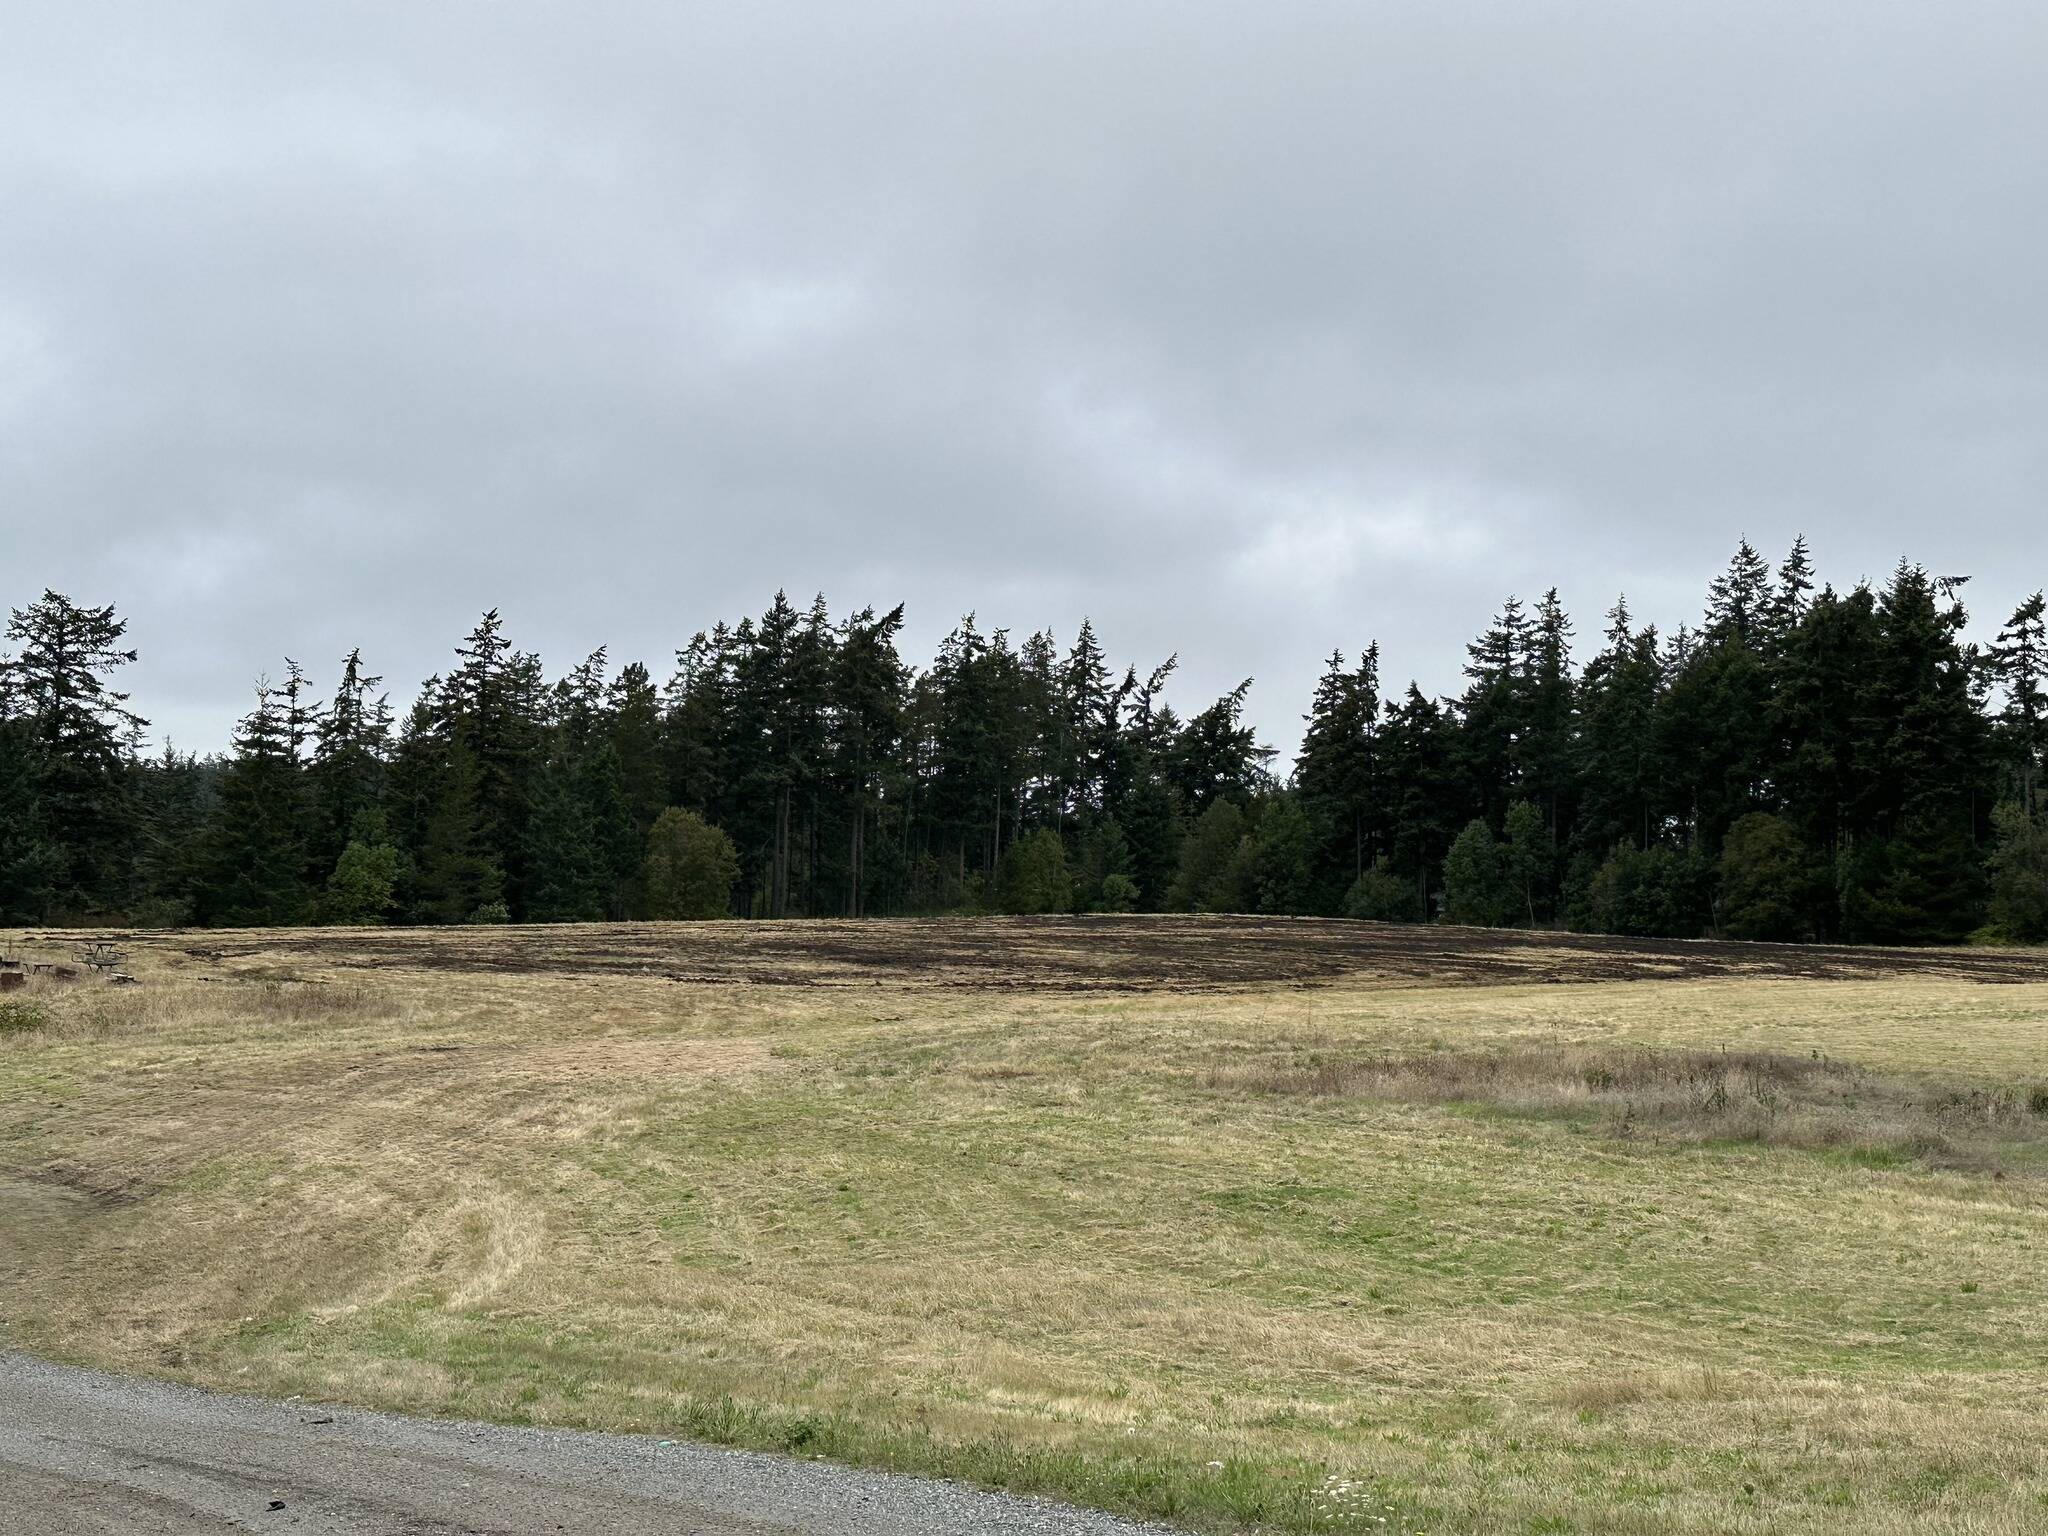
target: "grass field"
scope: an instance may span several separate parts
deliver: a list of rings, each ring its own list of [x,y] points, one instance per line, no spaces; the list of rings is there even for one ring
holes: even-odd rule
[[[1235,920],[1108,920],[159,935],[124,940],[138,987],[37,979],[0,1002],[0,1343],[64,1359],[270,1394],[297,1393],[431,1413],[663,1432],[976,1478],[1225,1531],[2006,1532],[2048,1530],[2048,958],[1990,951],[1906,956]],[[63,960],[65,936],[13,934],[0,952]]]

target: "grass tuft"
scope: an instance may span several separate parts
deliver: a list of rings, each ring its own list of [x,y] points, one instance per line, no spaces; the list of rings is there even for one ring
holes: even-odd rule
[[[1923,1075],[1884,1073],[1826,1056],[1750,1051],[1542,1045],[1474,1051],[1448,1050],[1221,1068],[1209,1074],[1210,1087],[1226,1092],[1479,1106],[1508,1114],[1581,1120],[1623,1139],[1649,1135],[1696,1145],[1763,1145],[1832,1153],[1869,1167],[1911,1164],[2004,1173],[2048,1172],[2048,1125],[2035,1107],[2041,1090],[2033,1085],[1960,1083]]]

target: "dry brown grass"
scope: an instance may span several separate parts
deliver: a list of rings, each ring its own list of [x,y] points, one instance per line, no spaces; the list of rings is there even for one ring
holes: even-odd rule
[[[186,938],[132,944],[138,988],[34,983],[47,1025],[0,1041],[0,1339],[66,1357],[225,1385],[423,1410],[705,1434],[959,1471],[1202,1520],[1306,1527],[1325,1475],[1369,1484],[1378,1503],[1432,1530],[2026,1532],[2048,1516],[2041,1392],[2048,1386],[2048,1207],[2025,1090],[2040,1074],[2048,989],[1935,974],[1872,980],[1724,978],[1400,989],[1382,979],[1203,991],[993,990],[909,981],[824,986],[673,982],[650,972],[404,964],[390,938],[375,969],[294,935],[234,935],[235,954]]]
[[[1880,1166],[1914,1159],[1931,1167],[1968,1169],[2002,1175],[2048,1168],[2048,1069],[2002,1085],[1881,1072],[1814,1051],[1803,1057],[1774,1052],[1544,1044],[1515,1047],[1314,1059],[1305,1063],[1219,1068],[1210,1084],[1224,1090],[1481,1106],[1512,1114],[1589,1119],[1617,1138],[1649,1137],[1780,1146],[1842,1153]]]

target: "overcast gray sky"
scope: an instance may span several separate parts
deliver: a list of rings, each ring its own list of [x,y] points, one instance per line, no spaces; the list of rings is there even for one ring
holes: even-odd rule
[[[676,3],[0,3],[0,603],[21,605],[47,584],[131,616],[138,703],[183,745],[220,747],[256,673],[295,655],[326,685],[355,643],[404,700],[488,605],[557,672],[600,643],[657,671],[696,628],[822,588],[836,609],[908,600],[915,658],[970,606],[988,627],[1073,629],[1089,613],[1117,659],[1183,658],[1176,701],[1194,707],[1249,673],[1255,721],[1288,752],[1322,655],[1380,637],[1390,678],[1450,689],[1467,639],[1506,594],[1559,586],[1589,638],[1618,590],[1663,625],[1695,615],[1703,585],[1744,531],[1774,559],[1804,529],[1828,578],[1881,577],[1902,553],[1959,574],[1991,627],[2048,573],[2048,9],[2026,3],[1404,3]]]

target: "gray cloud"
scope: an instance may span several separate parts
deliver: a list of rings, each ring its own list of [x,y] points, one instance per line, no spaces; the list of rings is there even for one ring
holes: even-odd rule
[[[1178,697],[1191,705],[1253,673],[1255,718],[1286,749],[1323,653],[1380,637],[1392,676],[1450,688],[1465,640],[1505,594],[1558,584],[1588,632],[1619,589],[1661,623],[1686,619],[1740,532],[1777,551],[1803,529],[1837,582],[1882,575],[1902,552],[1980,578],[1971,593],[1993,621],[2048,575],[2048,306],[2040,279],[2048,206],[2048,18],[2032,5],[1746,4],[909,5],[595,4],[0,6],[0,599],[21,603],[44,583],[124,608],[146,658],[133,683],[163,731],[217,747],[253,676],[289,651],[326,679],[354,643],[406,694],[487,605],[559,667],[600,642],[657,666],[698,626],[760,608],[777,585],[844,606],[908,599],[920,653],[966,608],[1018,631],[1094,618],[1118,656],[1183,655]]]

